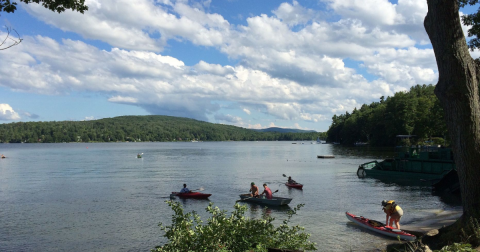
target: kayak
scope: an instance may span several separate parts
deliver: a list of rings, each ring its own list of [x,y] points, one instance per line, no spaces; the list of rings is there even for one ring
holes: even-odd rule
[[[172,197],[177,196],[181,198],[191,198],[202,199],[206,199],[212,195],[210,194],[206,194],[198,192],[181,193],[179,192],[172,192],[170,196]]]
[[[277,197],[272,197],[272,199],[267,199],[262,197],[260,198],[251,197],[250,194],[241,194],[240,196],[241,200],[239,201],[242,201],[260,204],[267,205],[277,206],[288,205],[291,201],[293,199],[289,198]]]
[[[303,188],[303,184],[295,183],[294,184],[290,183],[288,183],[288,182],[284,184],[288,187],[294,188],[301,189]]]
[[[393,227],[387,226],[384,224],[378,221],[372,220],[365,218],[362,216],[356,216],[346,211],[346,215],[348,219],[365,228],[372,231],[388,236],[396,238],[398,237],[403,240],[412,241],[416,240],[416,236],[406,232],[399,229],[394,229]]]

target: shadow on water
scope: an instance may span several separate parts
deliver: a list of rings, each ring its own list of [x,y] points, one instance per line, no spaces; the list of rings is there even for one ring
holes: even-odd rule
[[[360,146],[349,146],[337,145],[333,145],[331,150],[333,155],[337,157],[337,156],[345,158],[364,158],[379,159],[391,157],[395,156],[395,151],[394,147],[382,147]]]
[[[175,199],[173,199],[178,201],[180,202],[184,205],[189,204],[193,204],[203,202],[209,202],[211,201],[207,198],[208,199],[203,199],[187,198],[178,198],[178,197]]]
[[[399,186],[404,187],[419,189],[426,189],[431,190],[432,186],[432,182],[427,180],[419,180],[421,179],[416,180],[400,178],[390,177],[374,178],[368,177],[364,177],[366,178],[360,178],[358,179],[367,180],[373,180],[377,182],[380,182],[386,185],[395,185]]]
[[[461,193],[442,192],[444,193],[439,192],[435,192],[433,189],[432,182],[427,180],[420,180],[398,179],[389,177],[379,178],[370,178],[367,177],[358,179],[363,180],[366,182],[374,181],[377,183],[381,183],[387,186],[396,186],[400,187],[403,191],[418,191],[429,192],[432,196],[436,196],[444,203],[452,207],[460,206],[462,205],[461,198]]]
[[[269,206],[256,203],[246,202],[240,202],[247,205],[248,205],[251,213],[257,213],[260,211],[261,211],[265,210],[268,215],[268,213],[277,212],[286,212],[293,209],[288,205],[278,206]]]

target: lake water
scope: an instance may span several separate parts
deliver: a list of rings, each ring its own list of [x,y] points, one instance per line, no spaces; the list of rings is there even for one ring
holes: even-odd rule
[[[231,211],[240,194],[247,193],[252,181],[259,185],[266,182],[273,191],[278,189],[277,196],[292,197],[291,208],[301,203],[306,204],[291,221],[305,227],[320,251],[370,251],[376,248],[383,249],[390,239],[370,234],[348,221],[345,215],[346,211],[384,222],[385,217],[380,204],[383,199],[394,199],[405,211],[401,224],[407,224],[432,215],[439,210],[453,208],[437,196],[432,196],[429,188],[420,186],[402,186],[373,179],[359,179],[356,175],[357,166],[365,162],[392,156],[390,149],[384,150],[365,147],[349,148],[336,145],[283,142],[184,142],[180,143],[83,143],[45,144],[1,144],[0,151],[8,158],[0,160],[0,251],[147,251],[166,242],[157,223],[162,222],[169,225],[172,212],[165,202],[171,191],[179,191],[186,182],[190,189],[204,187],[206,193],[213,193],[209,200],[179,200],[187,211],[197,210],[206,220],[205,208],[211,202],[222,209]],[[281,174],[285,174],[304,184],[304,190],[289,189],[283,184],[286,180]],[[280,222],[286,217],[287,208],[271,209],[270,214]],[[261,206],[249,205],[248,217],[259,218],[263,210]],[[318,159],[316,155],[335,155],[335,159]],[[144,153],[143,158],[136,158],[136,153]]]

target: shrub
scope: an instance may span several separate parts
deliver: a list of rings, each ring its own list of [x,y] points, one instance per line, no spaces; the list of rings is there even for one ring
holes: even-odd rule
[[[195,211],[189,213],[185,213],[180,203],[171,201],[166,201],[175,213],[172,216],[172,224],[168,226],[163,226],[162,222],[158,225],[165,232],[164,236],[170,241],[162,246],[158,246],[151,251],[257,251],[265,252],[267,248],[290,249],[316,250],[315,243],[308,241],[310,234],[305,233],[303,227],[297,226],[289,226],[290,219],[304,204],[297,205],[293,210],[288,211],[287,218],[277,227],[273,224],[274,218],[264,212],[261,219],[252,219],[245,217],[246,207],[235,203],[233,212],[228,216],[226,211],[213,206],[213,202],[205,209],[211,216],[204,225],[199,216]]]

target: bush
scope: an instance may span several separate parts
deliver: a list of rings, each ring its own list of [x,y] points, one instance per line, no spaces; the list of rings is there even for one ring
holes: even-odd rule
[[[205,210],[212,215],[207,221],[207,224],[203,225],[199,215],[194,211],[185,214],[180,202],[166,201],[175,213],[172,216],[172,224],[169,226],[163,226],[162,222],[158,225],[165,233],[164,237],[168,238],[169,242],[162,246],[158,246],[151,251],[257,251],[265,252],[267,248],[290,249],[316,250],[315,243],[308,241],[310,234],[304,233],[304,228],[297,225],[291,227],[288,225],[292,216],[304,205],[301,204],[289,211],[287,219],[283,221],[281,225],[276,228],[272,222],[276,219],[264,213],[261,219],[251,219],[244,216],[248,207],[236,204],[233,211],[228,217],[226,211],[213,206],[212,202]]]

